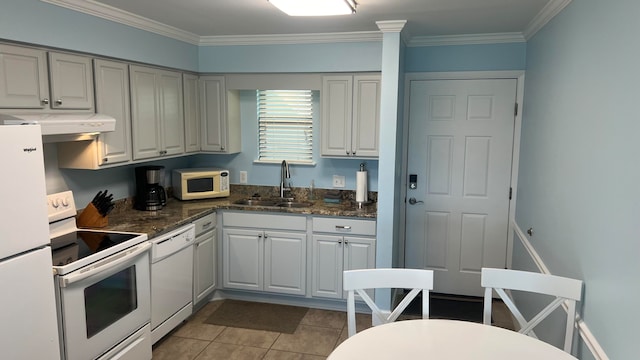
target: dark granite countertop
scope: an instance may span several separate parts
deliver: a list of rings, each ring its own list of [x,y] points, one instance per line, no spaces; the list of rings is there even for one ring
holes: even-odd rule
[[[104,230],[146,233],[150,238],[175,229],[183,225],[188,224],[201,217],[218,210],[229,210],[276,213],[285,214],[314,215],[364,218],[375,219],[377,214],[377,207],[375,202],[366,205],[359,209],[356,203],[347,198],[342,200],[340,204],[325,203],[321,200],[310,201],[304,200],[306,202],[311,202],[313,206],[298,208],[285,208],[237,205],[233,203],[248,196],[244,193],[234,193],[230,197],[215,199],[183,201],[170,197],[163,209],[156,211],[140,211],[133,208],[131,199],[119,201],[113,212],[108,216],[109,224]]]

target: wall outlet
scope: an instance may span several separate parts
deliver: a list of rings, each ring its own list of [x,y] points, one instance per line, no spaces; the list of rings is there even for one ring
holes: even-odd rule
[[[344,188],[345,186],[345,176],[337,175],[333,175],[333,187],[336,188]]]
[[[240,180],[240,184],[247,184],[247,171],[240,171],[239,174]]]

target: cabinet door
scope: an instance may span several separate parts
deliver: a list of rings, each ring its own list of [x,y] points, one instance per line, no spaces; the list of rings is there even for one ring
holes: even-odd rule
[[[150,158],[156,157],[161,155],[160,124],[160,111],[158,95],[158,78],[156,70],[148,68],[131,65],[130,70],[131,94],[132,124],[132,133],[133,155],[134,160]]]
[[[235,229],[223,229],[223,260],[224,258],[223,284],[225,288],[232,288],[250,290],[263,290],[264,249],[262,235],[262,231]]]
[[[306,291],[306,234],[302,233],[266,231],[264,233],[265,258],[264,281],[264,291],[300,295],[305,295]]]
[[[99,147],[98,164],[102,165],[126,162],[131,160],[131,130],[129,84],[129,79],[128,64],[102,60],[95,60],[94,64],[95,82],[96,106],[96,112],[112,116],[116,119],[115,131],[111,132],[101,133],[98,137]]]
[[[48,91],[48,79],[46,57],[46,52],[40,50],[0,44],[0,108],[29,109],[42,109],[48,106],[49,102]]]
[[[225,150],[226,144],[226,133],[225,90],[224,77],[220,76],[204,76],[200,78],[201,116],[202,133],[201,144],[201,149],[207,151],[214,151],[221,152]]]
[[[312,296],[334,298],[342,298],[343,245],[342,242],[342,236],[324,235],[313,235],[312,241],[313,247],[312,251],[313,255],[312,272]]]
[[[196,152],[200,150],[200,126],[199,93],[198,76],[191,74],[183,74],[184,111],[185,147],[185,152]]]
[[[193,303],[195,304],[206,298],[214,289],[215,283],[215,274],[216,242],[215,231],[210,231],[196,238],[194,260],[194,292]]]
[[[351,146],[352,128],[353,76],[324,76],[321,98],[322,107],[321,144],[321,154],[325,156],[350,156],[352,151]]]
[[[380,107],[380,75],[356,75],[354,79],[352,139],[352,155],[358,157],[378,157],[379,149]]]
[[[161,129],[163,155],[175,155],[184,153],[184,123],[183,104],[182,77],[181,73],[166,71],[159,71],[159,85]]]
[[[81,56],[51,52],[49,55],[49,60],[51,88],[51,109],[75,109],[94,110],[93,76],[91,62],[91,58]]]
[[[344,246],[343,269],[348,270],[366,269],[375,268],[375,240],[370,238],[350,237],[344,237]],[[372,298],[374,295],[373,290],[366,290]],[[345,291],[342,298],[346,298],[347,295]]]

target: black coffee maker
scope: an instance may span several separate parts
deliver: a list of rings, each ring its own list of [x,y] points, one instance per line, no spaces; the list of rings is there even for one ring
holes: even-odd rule
[[[151,211],[160,210],[166,203],[166,193],[164,188],[160,184],[164,168],[163,166],[143,166],[135,168],[136,182],[136,193],[134,207],[139,210],[144,210]]]

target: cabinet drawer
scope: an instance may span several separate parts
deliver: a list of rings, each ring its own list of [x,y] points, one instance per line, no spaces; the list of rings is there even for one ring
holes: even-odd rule
[[[375,236],[376,232],[376,220],[361,220],[341,218],[336,218],[314,217],[313,220],[313,232],[322,232],[344,234],[364,235]]]
[[[211,230],[216,227],[216,213],[212,213],[205,216],[192,222],[195,226],[195,230],[196,236],[198,236],[203,233]]]
[[[243,213],[223,212],[223,226],[230,226],[246,228],[273,229],[295,230],[302,231],[306,231],[306,216],[279,215],[269,214]]]

